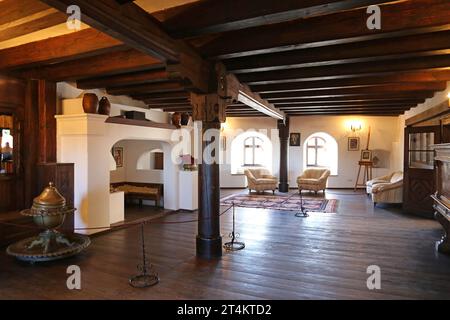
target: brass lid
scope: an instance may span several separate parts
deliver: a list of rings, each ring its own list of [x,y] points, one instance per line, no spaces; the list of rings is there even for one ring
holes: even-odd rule
[[[66,205],[66,200],[58,191],[54,186],[53,182],[50,182],[48,187],[46,187],[40,195],[34,199],[33,204],[33,208],[38,209],[48,209],[61,208]]]

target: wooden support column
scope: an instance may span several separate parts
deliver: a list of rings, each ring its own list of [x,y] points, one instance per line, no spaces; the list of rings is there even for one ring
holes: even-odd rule
[[[201,148],[200,153],[202,157],[199,161],[199,210],[198,233],[196,241],[196,253],[198,258],[211,259],[222,257],[222,238],[220,232],[220,183],[219,158],[220,124],[225,121],[225,115],[226,103],[216,94],[212,94],[200,95],[192,94],[191,98],[191,102],[193,109],[193,121],[201,121],[202,126]]]
[[[289,117],[286,117],[285,121],[281,120],[278,120],[278,125],[280,145],[280,162],[279,177],[280,181],[279,186],[279,192],[289,192],[288,173],[288,153],[289,131]]]
[[[57,97],[56,88],[56,83],[54,82],[43,80],[38,80],[38,101],[39,123],[39,157],[38,159],[40,163],[51,163],[56,162],[56,121],[55,117],[56,113],[56,103]]]

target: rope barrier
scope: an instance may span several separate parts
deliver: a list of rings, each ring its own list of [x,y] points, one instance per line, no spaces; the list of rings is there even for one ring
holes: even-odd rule
[[[83,228],[74,228],[74,231],[104,230],[102,229],[116,230],[123,229],[129,227],[145,224],[176,224],[191,223],[206,220],[212,220],[212,216],[204,219],[197,219],[177,221],[163,221],[157,222],[153,221],[166,217],[162,216],[151,220],[142,221],[126,223],[116,226],[91,227]],[[37,230],[46,230],[46,228],[41,227],[31,226],[6,222],[0,222],[0,225],[4,225]],[[219,216],[220,217],[226,213],[234,207],[234,203],[225,210],[220,213]]]

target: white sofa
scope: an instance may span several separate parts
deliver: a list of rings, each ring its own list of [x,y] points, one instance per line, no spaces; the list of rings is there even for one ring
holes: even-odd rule
[[[397,171],[385,176],[379,177],[369,181],[366,184],[366,190],[367,194],[371,196],[374,206],[378,203],[402,203],[403,199],[403,172]]]

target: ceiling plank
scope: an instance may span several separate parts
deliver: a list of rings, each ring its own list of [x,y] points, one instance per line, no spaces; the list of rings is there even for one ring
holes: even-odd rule
[[[33,69],[23,70],[17,75],[28,78],[41,79],[46,79],[54,81],[72,81],[87,78],[103,76],[108,76],[123,73],[144,70],[160,68],[164,66],[159,60],[147,55],[133,49],[129,49],[77,60],[60,63]]]
[[[433,96],[434,93],[431,91],[411,92],[407,92],[387,93],[371,93],[367,94],[361,93],[357,93],[349,95],[334,95],[326,97],[318,96],[309,97],[307,96],[297,96],[296,92],[281,93],[269,94],[262,94],[262,96],[265,96],[268,101],[275,103],[285,101],[294,101],[308,103],[326,102],[333,101],[337,102],[344,101],[362,101],[385,100],[394,101],[408,99],[413,99],[424,100]]]
[[[0,26],[26,17],[49,9],[49,7],[43,3],[39,1],[33,0],[4,0],[0,2],[0,13],[1,11],[0,20]]]
[[[190,99],[190,94],[185,91],[181,91],[168,92],[164,93],[160,93],[132,94],[131,96],[136,99],[142,99],[140,100],[151,99],[161,101],[166,101],[174,99],[178,99],[182,98],[186,99]]]
[[[360,0],[344,1],[322,0],[285,0],[281,1],[265,0],[229,0],[225,1],[201,1],[153,13],[156,18],[162,22],[165,28],[173,36],[179,38],[183,38],[212,33],[217,33],[283,22],[296,19],[303,19],[315,16],[328,14],[340,11],[363,7],[376,4],[384,3],[389,1],[377,0]]]
[[[124,47],[121,42],[94,29],[86,29],[81,31],[76,32],[65,35],[34,42],[6,49],[0,50],[0,70],[35,66],[40,64],[62,62],[81,58],[120,49]]]
[[[37,13],[34,17],[30,17],[29,19],[21,19],[24,21],[20,21],[3,26],[0,25],[0,42],[8,40],[41,30],[63,23],[67,22],[67,16],[53,9],[49,9],[41,13]]]
[[[169,74],[163,69],[158,69],[154,70],[147,70],[133,73],[129,73],[96,78],[90,78],[77,81],[77,87],[80,89],[90,89],[112,87],[131,85],[135,85],[152,83],[166,81],[169,79]]]
[[[394,58],[405,57],[423,54],[432,55],[442,54],[443,50],[450,50],[450,31],[441,31],[432,33],[388,39],[379,39],[355,43],[351,43],[304,49],[258,55],[231,59],[224,61],[228,71],[238,74],[249,72],[278,70],[282,69],[326,65],[333,64],[363,62],[385,60]]]
[[[382,30],[368,30],[366,23],[368,16],[365,8],[332,14],[265,26],[236,31],[227,32],[212,40],[203,44],[200,49],[203,55],[223,59],[255,54],[259,54],[313,47],[399,36],[425,33],[440,30],[450,30],[450,2],[446,0],[408,0],[406,1],[397,1],[380,5],[382,16]]]

